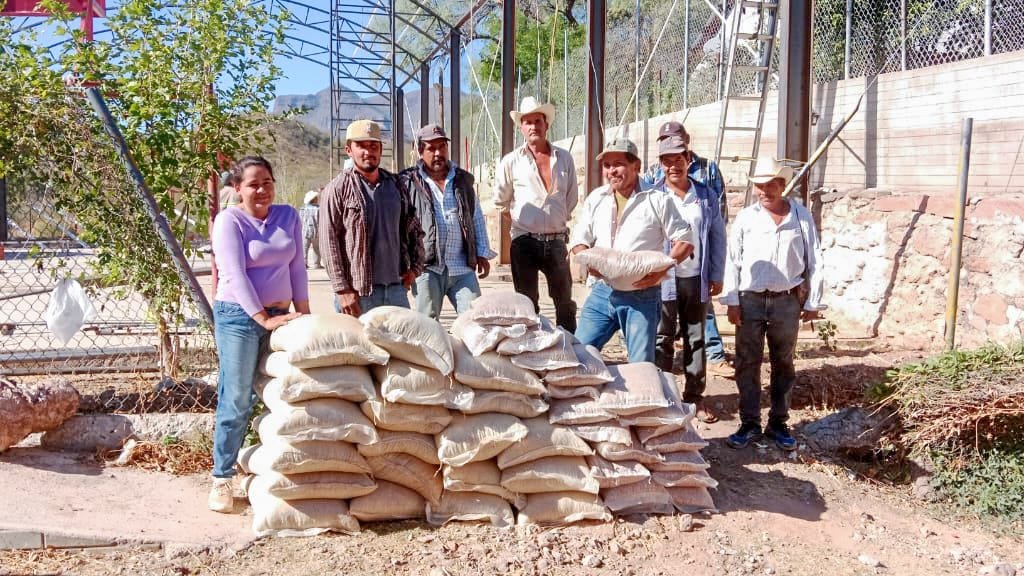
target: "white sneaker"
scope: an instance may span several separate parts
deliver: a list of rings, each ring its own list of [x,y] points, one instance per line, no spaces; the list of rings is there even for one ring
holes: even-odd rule
[[[233,511],[234,501],[232,483],[231,478],[214,478],[213,483],[208,499],[208,505],[210,510],[221,513],[230,513]]]

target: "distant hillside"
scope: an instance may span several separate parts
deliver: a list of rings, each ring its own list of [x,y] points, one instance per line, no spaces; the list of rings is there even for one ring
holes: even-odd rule
[[[290,204],[297,207],[301,205],[302,198],[306,191],[315,190],[327,183],[329,177],[331,144],[327,133],[307,124],[293,120],[288,120],[273,125],[268,131],[272,139],[267,149],[256,151],[267,158],[273,166],[276,180],[277,202]]]
[[[306,113],[295,118],[301,122],[330,134],[331,100],[329,87],[314,94],[308,95],[287,95],[279,96],[274,100],[273,113],[281,113],[295,108],[306,107],[310,110]],[[387,102],[384,98],[375,96],[365,99],[358,94],[344,91],[342,103],[343,116],[349,118],[367,118],[382,119],[388,116],[387,108],[372,104]],[[419,115],[420,108],[419,89],[405,93],[405,102],[413,125],[420,126]],[[437,94],[432,94],[430,105],[430,115],[436,118],[437,106]],[[445,88],[445,99],[449,97],[449,90]],[[411,137],[407,134],[407,140]]]

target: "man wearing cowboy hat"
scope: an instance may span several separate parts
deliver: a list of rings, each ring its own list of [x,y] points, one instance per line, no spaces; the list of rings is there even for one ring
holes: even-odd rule
[[[336,295],[334,308],[343,313],[356,317],[375,307],[385,305],[409,307],[407,289],[423,269],[423,234],[410,196],[396,176],[379,167],[382,147],[380,125],[370,120],[356,120],[349,125],[346,132],[346,151],[353,163],[353,167],[345,170],[327,185],[321,199],[320,228],[320,243],[329,279]]]
[[[303,206],[300,210],[300,215],[302,227],[302,232],[303,258],[307,268],[322,268],[321,262],[318,236],[319,192],[311,190],[305,194],[303,201]],[[311,266],[307,258],[311,247],[315,255],[315,265]]]
[[[418,311],[438,320],[445,295],[459,314],[469,310],[472,300],[480,296],[481,292],[476,272],[484,279],[489,273],[489,260],[497,255],[489,247],[485,221],[475,189],[473,176],[450,161],[448,157],[449,139],[441,126],[429,123],[416,133],[417,148],[420,158],[416,165],[400,172],[399,179],[409,192],[424,231],[425,271],[417,277],[412,289]]]
[[[810,212],[803,206],[782,196],[782,192],[793,175],[793,169],[769,157],[763,156],[757,160],[751,179],[759,201],[739,211],[733,223],[728,244],[728,255],[725,270],[725,287],[721,302],[728,307],[728,319],[736,327],[736,380],[739,391],[741,426],[726,441],[731,448],[742,448],[762,435],[760,405],[761,392],[760,373],[764,344],[767,338],[771,368],[770,391],[771,405],[764,434],[783,450],[795,450],[796,442],[787,426],[790,392],[795,381],[794,355],[800,321],[816,319],[823,308],[821,303],[823,284],[819,238]]]
[[[595,189],[586,199],[573,233],[572,250],[574,254],[593,247],[609,248],[624,253],[643,250],[663,251],[666,243],[670,244],[670,256],[679,264],[693,252],[691,228],[680,216],[668,195],[660,191],[640,188],[639,177],[641,163],[636,145],[628,139],[618,138],[609,143],[597,158],[607,184]],[[635,283],[632,290],[613,290],[594,270],[589,271],[597,280],[583,306],[576,336],[581,342],[601,349],[619,329],[623,332],[629,362],[654,362],[656,335],[660,314],[660,282],[671,267],[652,272]]]
[[[499,210],[509,212],[512,220],[511,268],[515,290],[529,297],[539,312],[539,271],[544,273],[555,309],[557,324],[571,332],[576,331],[576,305],[572,298],[572,282],[567,253],[568,223],[578,200],[578,185],[574,162],[569,151],[553,146],[547,139],[547,133],[554,116],[554,106],[548,103],[540,105],[533,97],[525,97],[518,110],[509,113],[525,138],[525,143],[502,158],[496,174],[497,199],[495,203]]]

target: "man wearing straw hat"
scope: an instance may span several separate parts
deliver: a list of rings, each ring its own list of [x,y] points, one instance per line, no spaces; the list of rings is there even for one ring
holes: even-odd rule
[[[804,206],[781,196],[794,171],[770,157],[760,157],[749,180],[754,184],[758,201],[740,211],[734,220],[728,242],[724,292],[720,301],[728,307],[728,319],[736,328],[736,380],[739,391],[741,426],[725,440],[729,446],[740,449],[762,435],[760,404],[761,392],[760,373],[764,344],[767,338],[771,368],[769,424],[762,432],[781,449],[788,451],[796,449],[796,442],[787,425],[790,393],[795,380],[794,355],[800,322],[819,318],[823,286],[819,237],[810,213]]]
[[[322,268],[319,245],[318,227],[319,217],[319,191],[310,190],[305,195],[303,201],[303,207],[299,210],[302,227],[302,233],[303,259],[307,268]],[[309,254],[311,247],[315,255],[315,264],[310,267]]]
[[[572,282],[567,253],[568,223],[578,200],[576,169],[571,154],[566,150],[554,146],[547,140],[547,133],[554,116],[554,107],[550,103],[540,104],[532,97],[525,97],[518,109],[509,113],[525,138],[525,143],[502,158],[496,174],[497,199],[495,203],[499,210],[509,212],[512,220],[511,268],[515,290],[531,299],[539,312],[539,271],[544,273],[555,309],[557,324],[571,332],[576,331],[576,305],[572,298]]]

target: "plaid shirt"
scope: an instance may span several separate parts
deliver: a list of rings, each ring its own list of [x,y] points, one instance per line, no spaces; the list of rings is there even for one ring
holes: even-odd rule
[[[353,169],[347,169],[328,184],[321,196],[319,225],[321,254],[334,292],[338,293],[353,289],[361,296],[369,296],[374,282],[371,261],[373,255],[370,250],[364,198],[359,174]],[[381,181],[389,180],[398,188],[401,200],[399,249],[400,253],[399,271],[401,276],[411,271],[417,276],[422,273],[424,265],[423,233],[408,192],[394,175],[380,168]]]
[[[319,206],[307,203],[303,205],[299,212],[301,218],[303,238],[308,239],[315,238],[318,226]]]
[[[439,255],[437,264],[426,268],[441,275],[447,267],[447,275],[453,277],[476,272],[467,265],[465,253],[465,244],[460,223],[458,205],[453,186],[456,170],[455,163],[449,163],[450,167],[443,191],[420,166],[420,175],[430,188],[434,200],[433,205],[434,219],[437,232],[437,242]],[[497,255],[489,246],[485,220],[477,198],[474,212],[473,225],[476,242],[476,256],[489,260]]]

